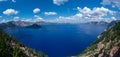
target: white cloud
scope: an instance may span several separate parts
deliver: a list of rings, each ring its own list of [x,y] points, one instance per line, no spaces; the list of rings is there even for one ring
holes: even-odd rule
[[[0,23],[4,23],[8,21],[4,19],[3,18],[0,22]]]
[[[116,12],[103,7],[96,7],[92,9],[91,9],[87,7],[82,8],[78,7],[77,8],[79,12],[79,13],[76,14],[72,16],[65,17],[61,16],[54,20],[50,20],[50,22],[64,23],[84,23],[94,21],[100,22],[98,21],[104,21],[109,22],[116,19],[115,17],[108,17],[110,16],[114,16],[114,15]]]
[[[44,12],[45,15],[57,15],[57,13],[55,12]]]
[[[111,1],[109,0],[103,0],[101,3],[101,4],[106,5],[110,5],[111,3]]]
[[[15,3],[16,1],[17,0],[13,0],[11,1]]]
[[[78,11],[83,13],[87,13],[91,11],[91,9],[86,7],[85,6],[82,10],[80,7],[77,7]]]
[[[68,0],[53,0],[53,3],[59,6],[65,3],[66,2],[68,2]]]
[[[17,16],[12,19],[17,19],[21,18]]]
[[[40,11],[40,9],[39,8],[35,8],[33,11],[33,13],[39,13]]]
[[[33,22],[33,19],[31,18],[22,18],[21,21],[29,22]],[[17,19],[17,21],[18,21],[18,20]]]
[[[74,16],[78,17],[83,17],[83,14],[79,13]]]
[[[0,2],[4,2],[8,0],[0,0]]]
[[[3,17],[1,16],[0,16],[1,19]]]
[[[117,20],[117,18],[113,17],[110,18],[113,20]]]
[[[0,19],[0,23],[5,23],[13,20],[3,19],[1,21]]]
[[[5,2],[9,0],[7,0],[0,0],[0,2]],[[10,0],[15,3],[17,1],[15,0]]]
[[[111,5],[112,7],[116,7],[120,9],[120,0],[104,0],[100,3],[103,5]]]
[[[37,19],[36,20],[40,21],[44,19],[40,17],[41,16],[35,15],[33,16]]]
[[[80,13],[82,13],[84,16],[89,17],[100,17],[107,16],[109,14],[110,15],[114,15],[115,13],[115,11],[110,10],[106,8],[102,7],[98,8],[100,7],[96,7],[92,9],[85,7],[82,9],[78,9]],[[77,6],[77,8],[78,8],[78,7]]]
[[[3,10],[3,14],[8,15],[12,15],[20,13],[16,10],[12,9],[8,9],[4,11]]]

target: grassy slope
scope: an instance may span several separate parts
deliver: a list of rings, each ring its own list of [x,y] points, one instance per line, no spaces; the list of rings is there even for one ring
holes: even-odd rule
[[[15,38],[13,38],[9,35],[5,33],[2,31],[0,31],[0,57],[48,57],[41,52],[37,52],[34,50],[27,47],[15,40]]]

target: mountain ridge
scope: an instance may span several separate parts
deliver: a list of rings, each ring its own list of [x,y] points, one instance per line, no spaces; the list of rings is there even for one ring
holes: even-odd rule
[[[8,21],[10,22],[2,23],[1,22],[0,27],[1,31],[3,29],[14,27],[20,27],[33,28],[41,28],[41,25],[33,22],[20,21]]]

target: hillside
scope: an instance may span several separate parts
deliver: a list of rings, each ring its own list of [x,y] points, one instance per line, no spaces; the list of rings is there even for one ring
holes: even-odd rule
[[[0,23],[0,29],[5,29],[11,27],[24,27],[32,25],[33,23],[22,21],[11,21],[4,23]]]
[[[120,57],[120,21],[117,21],[115,24],[108,28],[100,35],[99,35],[97,40],[83,51],[80,55],[74,57]]]
[[[46,55],[41,52],[36,52],[36,51],[32,49],[27,47],[15,40],[15,38],[13,38],[9,35],[5,33],[2,31],[0,31],[0,57],[47,57],[47,55]]]
[[[41,28],[41,25],[36,23],[31,22],[19,21],[11,21],[4,23],[0,23],[0,30],[13,27],[19,27],[32,28]]]

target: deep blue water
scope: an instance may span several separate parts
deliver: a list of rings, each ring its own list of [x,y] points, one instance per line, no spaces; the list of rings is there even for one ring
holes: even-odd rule
[[[103,32],[106,27],[107,26],[100,25],[84,24],[53,24],[49,25],[43,25],[42,28],[38,29],[28,28],[9,28],[4,30],[9,34],[10,34],[25,45],[32,48],[36,49],[37,51],[41,51],[48,55],[50,57],[60,57],[71,56],[79,54],[89,45],[96,40],[98,35]]]

